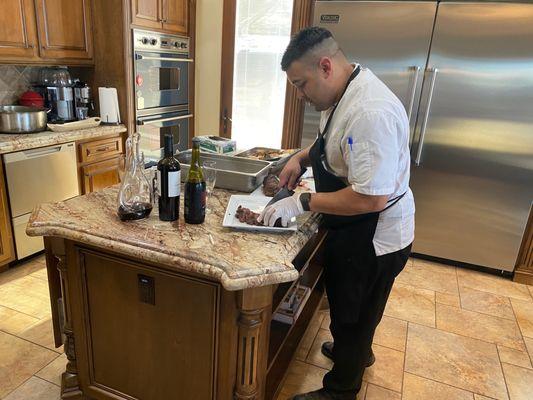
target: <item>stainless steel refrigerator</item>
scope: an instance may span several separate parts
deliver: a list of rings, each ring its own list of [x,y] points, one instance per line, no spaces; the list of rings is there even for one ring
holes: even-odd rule
[[[533,197],[533,4],[454,2],[316,1],[314,24],[330,29],[349,58],[370,68],[390,87],[403,103],[410,117],[412,158],[411,183],[417,208],[414,252],[431,256],[508,271],[513,270]],[[318,113],[306,108],[302,144],[309,144],[316,135]]]

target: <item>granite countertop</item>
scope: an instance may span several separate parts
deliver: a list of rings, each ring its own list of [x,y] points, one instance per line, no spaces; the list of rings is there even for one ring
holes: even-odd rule
[[[2,154],[52,145],[81,140],[101,137],[107,135],[125,132],[128,131],[124,125],[101,125],[97,127],[66,132],[58,132],[46,131],[37,133],[23,134],[0,134],[0,154]]]
[[[157,208],[153,210],[149,218],[137,221],[121,222],[116,215],[118,186],[61,202],[40,205],[33,211],[26,232],[31,236],[54,236],[89,244],[151,262],[157,262],[182,271],[192,271],[219,281],[226,290],[238,290],[296,280],[299,274],[292,264],[293,259],[317,230],[320,217],[316,214],[306,213],[298,217],[298,228],[297,232],[265,233],[235,230],[222,227],[222,222],[231,192],[216,188],[208,204],[211,209],[202,225],[185,224],[183,217],[183,196],[181,196],[180,219],[175,222],[163,222],[158,219]]]

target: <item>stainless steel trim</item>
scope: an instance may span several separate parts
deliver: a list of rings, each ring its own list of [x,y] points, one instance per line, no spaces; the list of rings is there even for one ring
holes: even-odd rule
[[[409,67],[409,70],[413,71],[413,75],[411,89],[411,93],[409,97],[408,114],[408,120],[411,121],[412,114],[415,101],[418,79],[420,68],[419,66],[411,66],[413,67]]]
[[[187,115],[172,117],[165,118],[161,118],[150,120],[140,120],[142,119],[137,120],[137,124],[140,125],[144,125],[156,123],[185,119],[192,118],[194,114],[187,114]]]
[[[180,112],[189,112],[189,104],[181,104],[183,105],[169,106],[157,107],[145,109],[136,110],[136,118],[147,117],[152,117],[156,115],[159,115]]]
[[[420,164],[425,136],[427,124],[429,116],[432,98],[437,74],[438,70],[437,68],[431,68],[426,71],[431,75],[430,86],[428,96],[427,105],[424,113],[418,145],[415,160],[415,165],[419,166]]]
[[[160,57],[144,56],[140,54],[136,54],[136,57],[135,55],[136,60],[157,60],[164,61],[185,62],[189,62],[191,63],[195,61],[193,59],[185,58],[178,58],[164,57]]]

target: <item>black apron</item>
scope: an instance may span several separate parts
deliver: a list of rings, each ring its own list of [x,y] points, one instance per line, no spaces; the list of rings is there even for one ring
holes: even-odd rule
[[[373,269],[376,257],[373,240],[379,217],[379,211],[351,216],[343,216],[327,214],[322,214],[322,226],[328,229],[328,235],[325,242],[325,268],[324,272],[326,287],[332,320],[341,323],[353,323],[358,320],[361,303],[368,291],[372,289]],[[323,132],[318,131],[318,136],[309,152],[315,185],[317,192],[334,192],[348,187],[345,182],[326,169],[327,163],[325,152],[325,137],[336,108],[351,81],[360,73],[361,67],[357,66],[348,81],[341,97],[331,112],[324,128]],[[389,200],[388,205],[383,211],[393,206],[403,197],[405,193]]]

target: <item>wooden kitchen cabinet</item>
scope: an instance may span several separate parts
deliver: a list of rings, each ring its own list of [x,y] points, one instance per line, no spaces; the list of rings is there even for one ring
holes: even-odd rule
[[[139,27],[156,29],[171,33],[188,35],[188,0],[131,0],[132,16],[132,24]]]
[[[92,14],[92,0],[5,0],[0,3],[1,7],[0,18],[0,62],[8,63],[36,63],[50,65],[69,65],[92,64],[93,59]]]
[[[116,135],[106,138],[78,143],[78,158],[80,189],[82,194],[89,193],[95,191],[120,183],[120,176],[119,172],[123,158],[123,143],[121,135]]]
[[[39,41],[39,49],[41,57],[47,59],[92,59],[92,38],[91,7],[90,0],[35,0]]]
[[[7,268],[7,264],[15,259],[14,245],[13,240],[11,223],[11,219],[8,206],[4,171],[2,163],[0,161],[0,271]]]
[[[132,12],[132,24],[148,28],[161,28],[161,13],[160,0],[131,0]]]
[[[186,35],[188,34],[188,4],[187,0],[162,0],[162,15],[163,29],[169,31]]]
[[[0,14],[0,58],[26,59],[31,60],[38,59],[38,43],[36,30],[35,13],[34,5],[32,0],[11,0],[2,2],[2,8]]]

